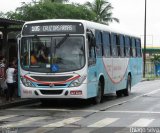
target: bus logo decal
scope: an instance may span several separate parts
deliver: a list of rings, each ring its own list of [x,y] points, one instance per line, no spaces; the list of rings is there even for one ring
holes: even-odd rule
[[[54,87],[54,84],[52,83],[48,86],[53,87]]]

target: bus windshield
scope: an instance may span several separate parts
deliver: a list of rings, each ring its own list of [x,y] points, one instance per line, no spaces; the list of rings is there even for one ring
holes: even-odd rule
[[[85,64],[85,60],[84,37],[80,36],[72,36],[67,35],[63,36],[45,37],[36,37],[38,36],[32,37],[23,37],[21,43],[20,55],[21,59],[21,65],[22,69],[34,72],[49,73],[62,72],[66,72],[78,70],[82,68]]]

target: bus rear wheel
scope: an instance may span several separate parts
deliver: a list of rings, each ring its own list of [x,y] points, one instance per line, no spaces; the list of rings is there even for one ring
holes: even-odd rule
[[[131,76],[129,75],[128,74],[127,83],[126,89],[123,90],[124,97],[125,96],[129,96],[131,92]]]
[[[121,90],[120,90],[116,91],[116,93],[117,97],[121,97],[123,93],[123,91]]]
[[[93,102],[94,104],[98,104],[102,102],[103,100],[103,87],[101,82],[99,80],[97,91],[97,96],[93,98]]]

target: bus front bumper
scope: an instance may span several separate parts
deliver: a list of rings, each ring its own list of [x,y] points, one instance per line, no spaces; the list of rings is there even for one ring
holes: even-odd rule
[[[78,87],[61,88],[38,88],[30,87],[26,87],[22,84],[20,84],[21,92],[21,98],[72,98],[83,99],[87,99],[87,84],[82,84]]]

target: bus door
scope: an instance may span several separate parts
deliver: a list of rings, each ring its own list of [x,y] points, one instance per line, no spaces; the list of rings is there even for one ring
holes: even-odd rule
[[[18,96],[21,96],[20,91],[20,77],[19,79],[20,75],[20,70],[19,69],[20,69],[19,65],[20,67],[20,50],[21,46],[20,48],[21,42],[21,35],[19,33],[17,37],[18,48]]]

